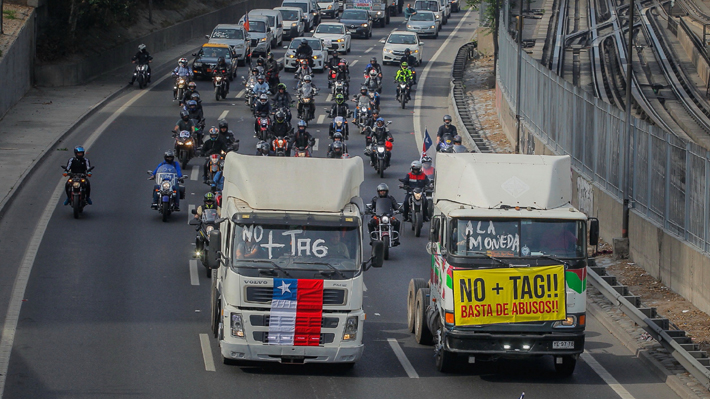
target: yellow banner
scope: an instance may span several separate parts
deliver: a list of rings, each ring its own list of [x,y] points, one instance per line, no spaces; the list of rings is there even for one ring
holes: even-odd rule
[[[550,266],[469,270],[453,270],[454,314],[456,325],[484,325],[484,324],[563,320],[566,316],[566,305],[564,265]]]

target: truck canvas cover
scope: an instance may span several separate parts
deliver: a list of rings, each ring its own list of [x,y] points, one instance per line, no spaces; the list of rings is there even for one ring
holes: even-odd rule
[[[347,159],[271,157],[251,156],[230,152],[225,159],[223,197],[228,198],[232,197],[246,202],[253,210],[274,210],[320,212],[340,212],[350,201],[353,197],[359,197],[360,186],[364,180],[364,173],[362,159],[358,157]]]
[[[481,208],[497,208],[501,206],[509,206],[532,207],[538,209],[554,209],[571,204],[571,162],[569,156],[552,156],[505,154],[457,153],[436,153],[436,186],[434,196],[434,202],[445,200]],[[446,176],[445,179],[438,176]]]

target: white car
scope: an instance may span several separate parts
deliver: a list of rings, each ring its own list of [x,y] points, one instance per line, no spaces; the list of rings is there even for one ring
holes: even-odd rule
[[[284,69],[288,71],[295,71],[297,67],[296,50],[302,41],[305,39],[313,51],[313,71],[318,70],[324,73],[326,64],[328,60],[328,49],[323,44],[322,40],[317,38],[307,37],[292,40],[289,46],[283,46],[287,50],[284,57]]]
[[[332,45],[337,45],[337,51],[344,54],[351,52],[351,34],[347,30],[344,24],[340,23],[328,23],[321,23],[314,31],[313,37],[316,38],[321,39],[327,46],[332,43],[330,48],[335,49]]]
[[[394,63],[398,65],[407,48],[410,50],[410,54],[417,60],[415,66],[421,65],[423,48],[424,43],[420,41],[417,33],[404,31],[393,31],[387,38],[384,43],[382,56],[383,64]]]

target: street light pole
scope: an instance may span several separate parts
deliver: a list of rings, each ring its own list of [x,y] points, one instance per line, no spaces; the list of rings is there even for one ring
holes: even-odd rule
[[[521,105],[521,83],[522,55],[523,15],[523,0],[518,0],[519,12],[517,28],[518,59],[517,72],[517,82],[516,89],[517,87],[516,106],[516,121],[517,123],[516,132],[515,154],[520,154],[521,117],[520,109]]]
[[[622,238],[628,238],[630,203],[630,191],[631,187],[630,180],[631,137],[632,125],[631,105],[632,97],[632,74],[633,70],[632,66],[633,36],[634,14],[635,8],[634,0],[630,0],[628,25],[629,31],[627,57],[626,90],[626,123],[627,121],[624,151],[625,151],[624,158],[623,176],[624,180],[623,193]]]

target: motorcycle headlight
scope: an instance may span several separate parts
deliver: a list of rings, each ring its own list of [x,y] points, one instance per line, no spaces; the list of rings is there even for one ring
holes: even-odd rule
[[[80,188],[81,184],[79,182],[75,182],[71,185],[75,188]]]
[[[343,333],[342,341],[351,341],[357,339],[358,323],[358,316],[351,316],[347,318],[345,326]]]
[[[287,57],[289,58],[293,58],[291,59],[295,58],[295,54],[288,54]]]
[[[417,192],[413,193],[413,195],[415,199],[415,200],[419,200],[421,199],[422,193],[415,193]]]
[[[310,102],[310,98],[304,98],[304,103],[309,103]]]
[[[208,225],[210,226],[207,226],[205,230],[208,235],[209,235],[210,232],[214,230],[214,226]]]
[[[184,144],[184,145],[189,146],[193,145],[192,144],[192,141],[186,141]]]
[[[169,182],[165,181],[163,183],[162,181],[161,188],[164,190],[170,190],[171,188],[171,184]]]
[[[383,224],[384,222],[385,224],[389,223],[389,217],[387,216],[383,216],[381,219]]]
[[[238,313],[230,313],[230,321],[231,333],[232,337],[239,337],[244,338],[244,331],[243,324],[242,315]]]
[[[385,148],[383,147],[378,147],[377,150],[379,153],[383,153],[385,152]]]
[[[223,79],[221,77],[217,76],[216,79],[217,82],[219,82]]]

